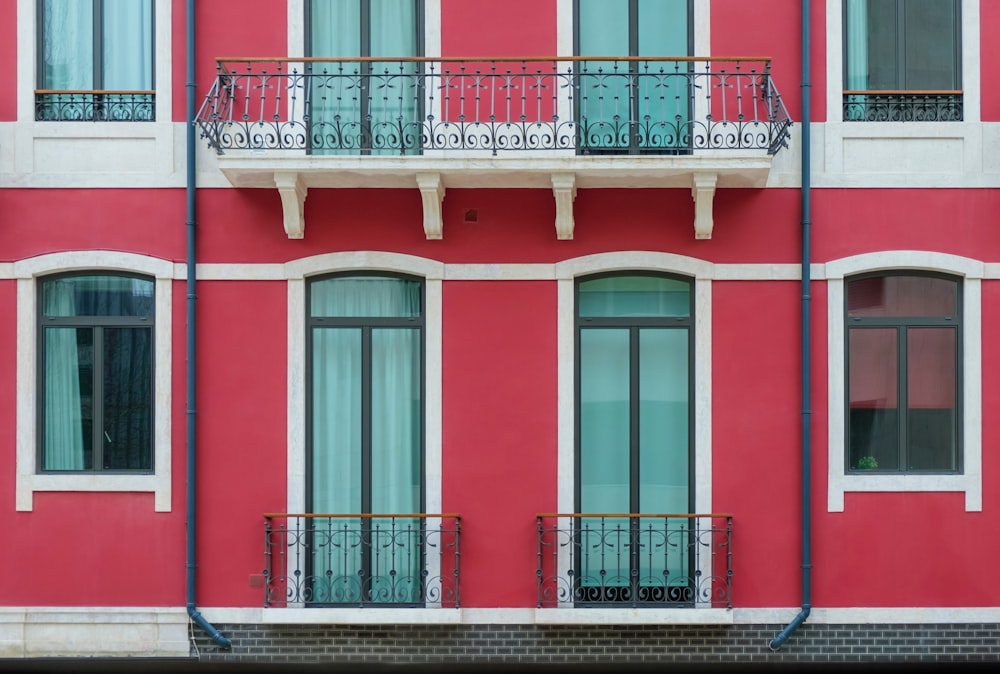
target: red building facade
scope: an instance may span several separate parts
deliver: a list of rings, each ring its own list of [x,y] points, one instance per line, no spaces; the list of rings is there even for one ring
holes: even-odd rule
[[[5,657],[132,655],[406,662],[532,662],[995,658],[1000,600],[983,565],[995,556],[997,385],[992,380],[1000,271],[995,263],[1000,101],[987,84],[1000,8],[982,0],[939,2],[668,0],[661,2],[402,0],[152,0],[125,11],[111,0],[73,4],[20,0],[0,6],[0,73],[0,265],[0,495],[16,551],[0,581],[0,653]],[[92,49],[85,63],[53,46],[55,34]]]

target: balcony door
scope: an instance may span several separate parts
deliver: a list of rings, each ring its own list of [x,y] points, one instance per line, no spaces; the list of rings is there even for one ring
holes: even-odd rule
[[[307,52],[308,56],[353,59],[345,62],[312,62],[305,68],[309,75],[310,147],[313,154],[358,154],[395,155],[418,153],[421,146],[420,116],[422,89],[418,84],[419,64],[408,59],[422,54],[422,0],[311,0],[306,4]],[[386,56],[386,60],[359,60]]]
[[[579,520],[575,598],[577,604],[675,604],[689,599],[692,557],[687,520],[656,518],[645,523],[639,518],[606,517],[613,514],[689,514],[693,508],[692,467],[692,283],[687,279],[637,274],[593,277],[577,284],[577,400],[577,501]]]
[[[339,516],[313,518],[307,543],[310,548],[307,595],[313,604],[413,604],[423,600],[422,521],[404,516],[423,511],[423,365],[423,285],[418,279],[370,275],[330,276],[312,282],[309,287],[309,467],[309,511],[314,514]]]
[[[579,128],[578,147],[580,152],[590,154],[676,153],[690,146],[690,64],[683,62],[611,61],[595,58],[577,63],[578,84],[576,107]],[[577,0],[575,7],[575,54],[581,57],[689,56],[692,42],[691,25],[691,0]]]

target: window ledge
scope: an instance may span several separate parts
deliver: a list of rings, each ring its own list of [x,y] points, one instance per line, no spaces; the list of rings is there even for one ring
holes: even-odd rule
[[[854,492],[963,492],[965,496],[965,509],[970,512],[982,510],[981,476],[977,475],[936,475],[932,474],[884,475],[839,474],[831,477],[829,484],[829,496],[828,511],[833,512],[844,512],[844,493]]]
[[[154,512],[169,512],[171,508],[170,487],[171,481],[169,475],[92,474],[39,474],[19,475],[16,490],[16,511],[31,511],[33,507],[33,493],[38,492],[149,492],[154,494]]]

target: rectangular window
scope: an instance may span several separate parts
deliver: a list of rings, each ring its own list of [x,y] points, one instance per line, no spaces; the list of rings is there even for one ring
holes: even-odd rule
[[[638,154],[643,153],[675,153],[691,146],[690,64],[686,62],[631,60],[622,58],[614,61],[582,59],[575,65],[578,75],[576,97],[579,126],[578,147],[582,153]],[[575,6],[575,52],[577,56],[632,57],[689,56],[692,42],[691,0],[577,0]]]
[[[420,81],[421,65],[409,59],[423,54],[422,26],[423,0],[311,0],[306,3],[307,55],[348,60],[312,62],[306,66],[310,82],[307,105],[310,122],[309,145],[313,154],[360,154],[393,155],[419,153],[422,144],[421,119],[423,89]],[[372,57],[386,57],[385,61],[362,61]]]
[[[848,472],[913,472],[955,473],[961,470],[961,319],[960,284],[952,278],[926,275],[881,275],[860,277],[847,281],[847,435],[849,448],[846,456]]]
[[[307,561],[305,597],[310,605],[415,605],[425,602],[422,519],[405,515],[420,514],[424,505],[423,458],[423,285],[418,279],[370,275],[324,277],[308,286],[309,326],[308,487],[309,512],[316,516],[308,532],[311,555]]]
[[[153,0],[38,0],[38,66],[36,100],[36,121],[154,121],[153,34]]]
[[[104,471],[151,472],[153,468],[153,381],[154,281],[145,278],[117,275],[69,275],[46,278],[40,283],[39,314],[40,350],[39,411],[40,471]]]
[[[962,121],[960,0],[845,0],[844,119],[848,121]]]

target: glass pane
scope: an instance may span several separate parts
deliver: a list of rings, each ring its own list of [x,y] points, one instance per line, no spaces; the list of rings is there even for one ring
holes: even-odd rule
[[[44,470],[88,470],[93,468],[93,397],[94,337],[92,328],[45,328],[43,332],[44,348],[43,451],[42,463]]]
[[[908,396],[907,417],[907,470],[957,471],[958,437],[956,350],[957,330],[949,328],[910,328],[907,332],[907,392]]]
[[[584,329],[580,334],[580,512],[602,514],[626,513],[630,512],[630,378],[629,329]],[[578,597],[585,600],[610,600],[606,594],[607,589],[629,585],[629,522],[627,518],[582,518],[580,522],[580,563],[579,578],[581,586],[593,588]]]
[[[852,317],[896,317],[957,316],[959,283],[955,280],[925,276],[891,276],[871,277],[849,281],[847,285],[847,297],[848,315]]]
[[[904,25],[905,55],[904,88],[922,90],[955,90],[961,88],[958,65],[956,61],[959,50],[956,44],[957,28],[956,0],[906,0]]]
[[[153,318],[155,309],[155,288],[153,280],[120,276],[74,276],[43,280],[41,298],[43,316],[59,317],[78,316],[116,316]]]
[[[690,283],[683,280],[652,276],[615,276],[584,281],[579,284],[579,316],[586,317],[681,317],[690,316]]]
[[[420,332],[415,329],[372,329],[372,425],[371,508],[373,513],[419,513],[421,509],[421,437]],[[372,518],[371,559],[372,602],[415,602],[421,598],[421,520],[414,518]]]
[[[42,20],[41,33],[42,47],[41,88],[63,90],[94,90],[93,37],[94,33],[92,3],[78,0],[42,0]]]
[[[153,424],[152,420],[153,398],[153,370],[152,331],[148,328],[103,328],[103,433],[103,468],[111,470],[152,470]]]
[[[678,514],[690,513],[689,473],[689,437],[688,334],[686,330],[672,329],[641,329],[639,336],[639,384],[640,394],[639,427],[640,456],[639,461],[639,500],[641,513]],[[680,518],[642,519],[638,542],[639,564],[639,585],[648,588],[643,598],[650,601],[671,599],[665,587],[687,585],[691,574],[690,543],[688,539],[688,520]]]
[[[152,0],[103,0],[103,89],[116,90],[153,90],[153,27]]]
[[[899,470],[897,331],[892,328],[882,329],[849,329],[849,439],[848,470]]]
[[[422,285],[420,281],[389,277],[361,276],[357,277],[334,277],[313,282],[310,286],[310,317],[420,317],[422,310]]]
[[[641,148],[664,148],[686,146],[689,142],[689,82],[686,76],[689,70],[689,64],[655,63],[640,63],[638,71],[638,141]],[[638,0],[638,56],[689,56],[687,0]]]
[[[361,513],[361,329],[324,328],[313,330],[312,379],[311,513]],[[357,602],[362,598],[361,573],[362,532],[360,519],[319,520],[312,542],[311,596],[315,602]]]

